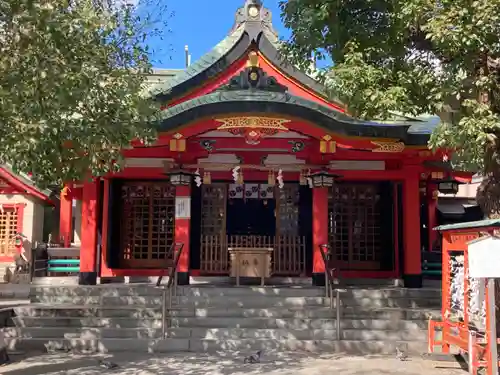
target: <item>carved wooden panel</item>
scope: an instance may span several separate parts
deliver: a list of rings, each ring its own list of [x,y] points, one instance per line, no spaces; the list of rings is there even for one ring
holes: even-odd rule
[[[276,195],[278,199],[276,203],[277,234],[292,236],[298,236],[299,232],[299,184],[286,184],[282,189],[276,188],[277,192]]]
[[[174,240],[175,216],[175,189],[171,184],[160,182],[127,182],[122,188],[123,217],[122,228],[122,241],[121,246],[123,263],[129,266],[148,267],[164,267],[167,259],[171,259],[174,255],[169,251]]]
[[[381,241],[380,214],[380,197],[378,185],[372,184],[347,184],[338,183],[329,192],[329,241],[334,258],[340,267],[346,269],[377,269],[380,264]]]
[[[0,256],[13,256],[16,250],[15,247],[15,236],[17,232],[17,223],[18,219],[17,210],[14,208],[4,208],[0,213]]]

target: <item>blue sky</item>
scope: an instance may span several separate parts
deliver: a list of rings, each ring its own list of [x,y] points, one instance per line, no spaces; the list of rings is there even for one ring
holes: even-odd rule
[[[184,46],[188,44],[193,63],[225,37],[233,25],[236,10],[244,4],[245,0],[170,0],[167,4],[170,11],[175,12],[169,23],[170,33],[166,35],[163,41],[155,40],[150,43],[156,53],[153,58],[155,67],[178,69],[184,67]],[[275,28],[281,37],[288,38],[290,33],[283,25],[280,18],[279,0],[263,0],[264,6],[272,11],[273,23]]]

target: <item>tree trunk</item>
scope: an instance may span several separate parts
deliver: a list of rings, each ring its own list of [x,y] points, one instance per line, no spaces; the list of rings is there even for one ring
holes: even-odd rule
[[[500,168],[498,155],[500,150],[500,146],[499,137],[493,133],[488,136],[489,141],[485,154],[485,175],[477,191],[476,200],[484,215],[489,219],[500,219]],[[500,337],[500,279],[496,279],[495,282],[496,319],[497,337]]]

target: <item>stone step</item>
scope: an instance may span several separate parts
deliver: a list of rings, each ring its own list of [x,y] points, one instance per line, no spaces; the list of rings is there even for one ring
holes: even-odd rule
[[[92,296],[114,297],[123,296],[161,296],[162,292],[162,287],[158,288],[152,285],[108,284],[99,284],[101,285],[85,286],[76,285],[48,286],[32,286],[30,290],[30,294],[32,297],[39,296],[49,297],[60,296],[81,296],[79,297]]]
[[[20,350],[24,351],[49,349],[54,350],[63,347],[67,347],[77,352],[143,352],[147,353],[156,352],[205,352],[238,350],[252,351],[256,350],[273,351],[300,351],[334,353],[343,353],[353,355],[386,354],[394,354],[397,347],[404,347],[409,355],[420,355],[427,352],[427,342],[412,341],[342,340],[338,341],[332,340],[306,340],[286,339],[282,340],[270,339],[250,339],[216,340],[191,338],[143,339],[90,339],[79,337],[75,338],[52,340],[42,339],[30,339],[12,338],[7,340],[9,350]]]
[[[61,319],[74,317],[79,318],[89,317],[149,319],[153,318],[162,319],[162,312],[160,307],[112,306],[97,306],[93,307],[73,305],[56,305],[28,305],[15,307],[14,311],[17,317],[57,317]],[[301,318],[305,319],[316,318],[323,318],[330,319],[335,317],[335,311],[326,306],[313,306],[306,309],[302,307],[296,308],[242,308],[238,307],[224,308],[179,308],[168,313],[170,317],[196,317],[237,318],[265,317],[270,318]],[[395,320],[426,320],[432,317],[439,317],[441,313],[440,309],[435,309],[367,308],[345,307],[341,310],[343,319],[361,319],[365,318]]]
[[[324,287],[310,287],[298,286],[276,287],[271,286],[263,287],[201,286],[177,287],[177,295],[181,296],[202,297],[235,297],[258,296],[287,297],[323,297],[325,293]],[[81,297],[98,296],[104,297],[149,296],[161,296],[163,290],[150,285],[139,285],[135,286],[122,285],[118,286],[104,285],[96,286],[31,287],[30,294],[33,298],[64,297],[77,296]],[[426,288],[418,289],[369,287],[359,288],[347,287],[342,295],[347,297],[363,298],[440,298],[441,294],[440,289],[432,288]]]
[[[440,307],[426,308],[375,308],[343,307],[341,316],[344,318],[359,318],[357,319],[365,318],[380,319],[391,320],[391,321],[400,319],[413,320],[428,320],[431,318],[437,318],[441,316],[441,311]]]
[[[266,296],[274,296],[291,297],[295,296],[310,297],[321,297],[325,295],[325,289],[321,287],[222,287],[212,286],[202,287],[179,287],[178,294],[183,296],[214,297],[247,296],[251,295]],[[441,298],[441,290],[434,288],[408,289],[404,288],[356,288],[348,287],[343,289],[342,297],[347,298],[351,297],[356,298],[432,298],[437,299]]]
[[[80,317],[78,318],[93,317],[123,317],[137,319],[158,318],[162,317],[161,307],[128,306],[96,305],[92,306],[84,305],[63,304],[59,305],[35,304],[29,304],[31,305],[15,307],[14,311],[17,317],[49,317],[61,319]]]
[[[268,318],[264,317],[258,318],[211,318],[199,317],[177,318],[168,319],[168,326],[173,327],[204,328],[241,328],[264,329],[336,329],[336,320],[330,319]],[[124,328],[161,328],[161,319],[148,318],[144,319],[124,318],[108,318],[90,317],[82,318],[72,317],[68,318],[48,317],[15,317],[13,319],[17,327],[59,327]],[[406,330],[427,329],[428,324],[427,320],[396,320],[372,319],[341,319],[341,328],[348,329],[393,330]]]
[[[181,296],[176,299],[176,303],[182,306],[204,307],[215,306],[248,307],[283,307],[320,306],[329,304],[329,299],[322,297],[292,297],[270,296],[253,296],[209,297]],[[127,306],[161,306],[164,299],[160,296],[123,296],[113,297],[91,296],[61,296],[36,296],[32,298],[32,302],[49,304],[53,305],[60,304],[90,305]],[[441,298],[372,298],[368,297],[354,298],[343,297],[341,300],[344,306],[368,307],[372,308],[383,307],[400,307],[405,308],[428,307],[439,307],[441,303]]]
[[[165,332],[168,338],[194,338],[214,340],[253,339],[288,340],[292,339],[299,340],[336,340],[337,336],[335,329],[302,329],[298,330],[280,329],[220,328],[170,328]],[[88,339],[126,338],[131,339],[159,339],[163,336],[161,328],[104,328],[74,327],[31,327],[29,328],[3,328],[5,337],[14,338],[30,338],[39,339],[44,338],[48,340],[64,338],[73,339],[82,337]],[[427,332],[421,329],[396,331],[357,329],[347,329],[341,331],[342,338],[346,340],[378,340],[389,341],[396,340],[411,341],[427,341]]]
[[[233,327],[237,328],[248,329],[282,328],[287,329],[336,329],[336,319],[307,319],[285,318],[210,318],[191,317],[193,318],[173,318],[169,319],[169,326],[174,327],[192,327],[215,328]],[[346,329],[394,330],[427,329],[428,322],[424,320],[401,320],[397,321],[379,320],[347,319],[341,319],[341,328]]]

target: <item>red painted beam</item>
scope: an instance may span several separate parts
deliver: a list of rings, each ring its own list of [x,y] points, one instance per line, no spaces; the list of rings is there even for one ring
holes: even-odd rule
[[[102,227],[101,253],[100,266],[100,277],[110,277],[114,276],[112,270],[107,267],[108,239],[109,233],[109,197],[110,183],[109,179],[105,178],[104,181],[103,198]]]
[[[403,183],[403,207],[405,214],[403,220],[403,228],[404,232],[403,237],[404,242],[403,271],[404,275],[411,276],[421,275],[421,252],[420,229],[420,185],[419,180],[420,168],[408,166],[405,171],[405,179]]]
[[[61,191],[60,198],[60,204],[59,227],[59,242],[63,244],[64,247],[70,247],[73,233],[72,213],[73,211],[73,196],[72,192],[73,184],[66,184]]]
[[[377,171],[363,170],[329,170],[332,172],[340,175],[339,180],[365,181],[404,180],[406,171],[404,168],[399,170],[381,170]],[[136,179],[169,179],[164,173],[164,168],[155,168],[136,167],[132,168],[126,168],[119,172],[107,176],[106,177]],[[254,179],[259,180],[267,179],[269,171],[261,171],[253,169],[247,169],[243,168],[243,173],[246,180]],[[216,179],[227,180],[232,180],[231,170],[229,169],[226,171],[211,171],[212,180]],[[299,172],[288,172],[283,172],[285,181],[290,180],[298,181]]]
[[[250,149],[257,152],[262,152],[261,149],[282,149],[282,152],[292,152],[293,146],[297,143],[303,143],[304,149],[308,149],[308,153],[312,151],[317,152],[319,151],[319,141],[310,139],[264,138],[260,139],[259,143],[254,145],[248,143],[244,137],[220,137],[216,138],[202,137],[197,138],[191,138],[188,142],[188,147],[193,148],[193,150],[207,150],[200,143],[205,140],[216,141],[211,144],[213,148],[212,152],[218,152],[225,149],[232,149],[239,148]]]
[[[99,180],[95,180],[97,181],[85,182],[83,187],[82,202],[82,207],[81,236],[80,259],[80,272],[96,272],[97,257],[97,243],[98,207]]]
[[[324,244],[328,245],[328,188],[313,188],[313,195],[312,209],[313,213],[313,226],[312,230],[313,234],[313,274],[324,274],[325,270],[325,265],[321,253],[320,246]]]

